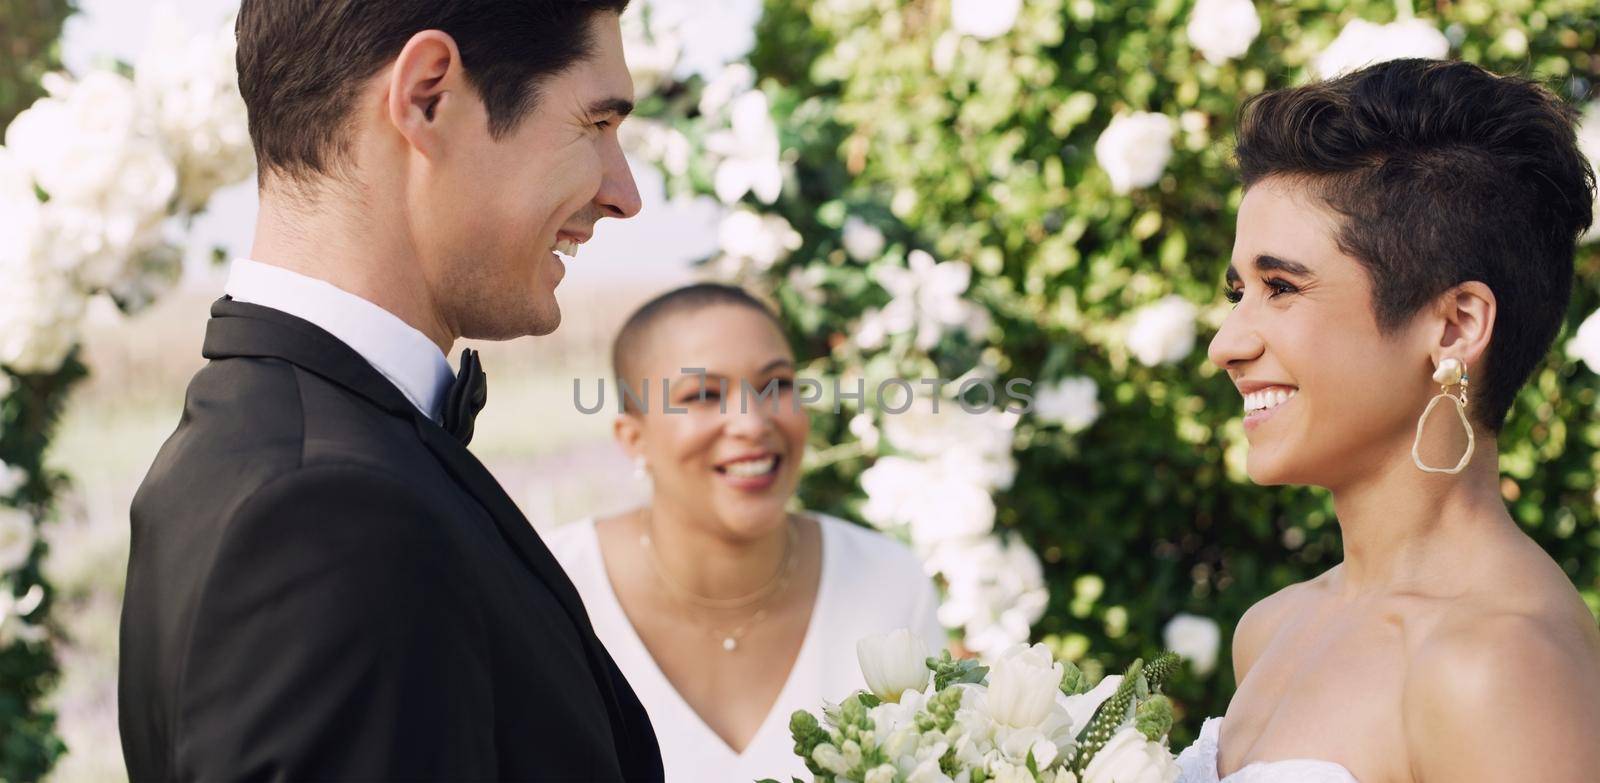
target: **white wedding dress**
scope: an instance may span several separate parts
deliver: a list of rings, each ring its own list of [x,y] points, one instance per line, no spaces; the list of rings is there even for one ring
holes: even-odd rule
[[[1253,763],[1224,778],[1218,778],[1218,748],[1222,717],[1207,719],[1196,742],[1181,753],[1177,760],[1180,771],[1178,783],[1360,783],[1345,767],[1332,762],[1316,760],[1290,760]]]

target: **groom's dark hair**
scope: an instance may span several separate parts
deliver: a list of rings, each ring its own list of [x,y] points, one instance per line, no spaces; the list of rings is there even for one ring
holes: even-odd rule
[[[424,30],[439,30],[453,37],[459,49],[467,77],[486,105],[491,135],[497,140],[513,130],[538,101],[540,79],[559,73],[589,56],[593,46],[589,20],[599,12],[622,13],[630,0],[242,0],[236,23],[239,86],[247,108],[249,126],[260,170],[296,178],[336,172],[348,147],[349,114],[362,83],[397,56],[411,37]]]
[[[1482,378],[1474,379],[1476,418],[1497,432],[1522,385],[1543,357],[1560,329],[1570,297],[1576,241],[1593,222],[1594,172],[1577,147],[1573,111],[1549,90],[1526,78],[1498,76],[1469,63],[1408,59],[1378,64],[1332,80],[1255,95],[1241,109],[1236,152],[1245,188],[1273,176],[1302,182],[1344,220],[1335,237],[1340,249],[1366,266],[1378,327],[1391,334],[1442,292],[1464,281],[1480,281],[1494,291],[1498,312]]]

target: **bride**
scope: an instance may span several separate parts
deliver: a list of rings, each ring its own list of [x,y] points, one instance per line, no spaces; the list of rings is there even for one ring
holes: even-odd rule
[[[1245,187],[1227,286],[1234,308],[1210,346],[1210,359],[1227,372],[1244,397],[1249,476],[1258,483],[1315,485],[1331,491],[1344,542],[1344,563],[1257,603],[1242,619],[1232,641],[1238,688],[1224,718],[1206,721],[1199,741],[1179,758],[1184,783],[1307,781],[1542,781],[1600,781],[1600,632],[1568,577],[1520,528],[1503,504],[1496,438],[1514,398],[1559,331],[1570,293],[1575,240],[1591,222],[1592,174],[1575,146],[1571,117],[1552,94],[1524,79],[1498,77],[1466,63],[1404,60],[1377,65],[1336,80],[1262,94],[1242,111],[1237,152]]]

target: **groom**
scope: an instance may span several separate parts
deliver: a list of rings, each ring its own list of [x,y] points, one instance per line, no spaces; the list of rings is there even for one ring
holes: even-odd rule
[[[133,780],[660,780],[658,745],[645,712],[594,633],[573,585],[504,491],[465,446],[485,394],[474,354],[466,353],[457,379],[445,358],[457,338],[505,339],[550,333],[561,320],[554,292],[569,257],[602,217],[631,218],[640,202],[616,135],[633,95],[617,20],[628,0],[243,0],[237,23],[239,76],[259,164],[261,208],[251,260],[237,260],[207,328],[203,353],[211,362],[193,378],[177,430],[162,448],[132,505],[132,547],[121,627],[120,728],[128,768]]]

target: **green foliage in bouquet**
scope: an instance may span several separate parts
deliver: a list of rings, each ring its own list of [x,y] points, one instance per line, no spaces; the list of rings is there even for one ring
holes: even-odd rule
[[[1087,671],[1158,652],[1168,620],[1182,612],[1210,618],[1222,629],[1218,667],[1170,685],[1175,743],[1189,742],[1202,716],[1220,714],[1235,689],[1229,656],[1231,630],[1252,603],[1338,563],[1341,547],[1331,504],[1319,490],[1255,487],[1244,474],[1240,395],[1204,355],[1204,346],[1229,310],[1220,293],[1241,192],[1230,158],[1236,111],[1250,94],[1312,80],[1315,60],[1352,20],[1388,24],[1414,11],[1405,0],[1297,0],[1255,3],[1262,30],[1241,55],[1213,62],[1196,49],[1187,31],[1195,5],[1187,0],[1028,0],[1014,24],[990,40],[954,32],[951,0],[768,0],[751,62],[781,139],[785,187],[772,203],[745,194],[739,208],[782,219],[797,234],[777,260],[743,264],[742,279],[775,298],[811,378],[955,378],[1030,379],[1040,388],[1071,377],[1093,383],[1094,411],[1073,422],[1025,415],[1014,430],[1015,479],[995,493],[995,531],[1019,536],[1043,561],[1049,605],[1033,634]],[[1600,616],[1600,520],[1595,497],[1600,458],[1600,377],[1559,350],[1581,320],[1600,306],[1600,253],[1589,243],[1578,257],[1579,281],[1561,340],[1518,399],[1502,438],[1503,494],[1514,515],[1561,566]],[[1415,7],[1415,16],[1448,39],[1449,54],[1500,72],[1534,74],[1578,107],[1596,98],[1600,16],[1593,0],[1463,0]],[[931,347],[917,345],[917,329],[865,341],[864,324],[894,299],[880,282],[886,269],[905,270],[915,250],[970,265],[971,279],[960,298],[981,308],[988,321],[940,329]],[[854,413],[887,423],[870,398],[846,403],[844,416],[815,416],[815,451],[799,495],[806,507],[864,519],[861,474],[897,448],[850,425]],[[1148,186],[1118,187],[1095,152],[1112,121],[1139,112],[1159,114],[1172,123],[1172,158]],[[1128,337],[1144,308],[1173,297],[1194,309],[1195,339],[1171,358],[1133,349]],[[698,152],[714,124],[697,110],[697,79],[643,102],[644,115],[670,125]],[[717,156],[695,153],[682,166],[663,166],[672,193],[712,193]],[[864,252],[846,241],[851,230],[879,237]]]

